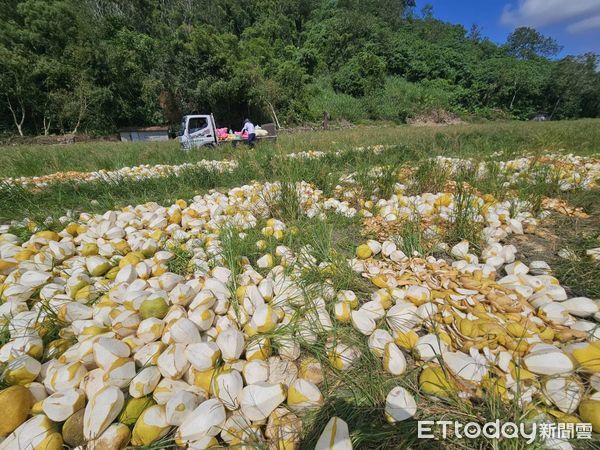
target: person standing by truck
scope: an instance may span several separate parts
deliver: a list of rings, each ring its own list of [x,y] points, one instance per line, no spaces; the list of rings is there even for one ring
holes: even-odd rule
[[[256,142],[256,136],[255,127],[253,123],[248,119],[245,119],[243,128],[241,129],[242,133],[244,133],[244,131],[248,133],[247,143],[250,147],[254,147]]]

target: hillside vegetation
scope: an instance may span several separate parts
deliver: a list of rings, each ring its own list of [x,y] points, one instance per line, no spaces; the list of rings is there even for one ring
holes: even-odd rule
[[[78,132],[103,133],[125,126],[167,123],[176,124],[182,113],[212,111],[222,125],[237,127],[244,116],[250,115],[260,122],[277,119],[283,124],[320,121],[325,110],[336,120],[362,121],[383,119],[399,122],[445,110],[466,117],[528,119],[541,111],[556,119],[600,116],[600,76],[596,71],[598,57],[591,54],[557,60],[558,44],[529,28],[516,29],[502,46],[483,38],[477,27],[470,29],[436,20],[430,7],[418,12],[407,0],[252,0],[241,2],[230,0],[139,0],[128,2],[112,0],[0,0],[0,131],[33,134]]]

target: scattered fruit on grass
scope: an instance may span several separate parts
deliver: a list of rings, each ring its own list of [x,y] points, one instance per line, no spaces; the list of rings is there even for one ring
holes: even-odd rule
[[[390,422],[396,422],[406,420],[415,415],[417,411],[417,405],[413,396],[404,388],[397,386],[390,391],[387,396],[386,399],[385,411],[386,417]]]
[[[362,222],[366,235],[354,251],[306,243],[305,225],[289,227],[281,218],[275,219],[268,200],[282,196],[282,183],[252,183],[223,192],[213,191],[165,207],[152,202],[99,214],[82,213],[62,218],[63,231],[34,230],[24,241],[0,227],[0,327],[7,341],[0,348],[0,363],[6,388],[0,392],[0,409],[10,412],[0,426],[1,445],[57,449],[63,444],[115,450],[126,446],[177,445],[198,449],[219,445],[297,449],[307,419],[336,395],[345,396],[350,382],[359,390],[367,373],[385,392],[371,396],[379,400],[380,420],[403,421],[420,415],[418,404],[434,401],[446,410],[453,400],[476,405],[492,394],[507,403],[517,399],[525,409],[544,404],[543,413],[557,419],[588,421],[599,431],[600,351],[596,329],[599,316],[597,299],[570,296],[544,260],[526,264],[510,238],[535,229],[543,219],[524,200],[504,200],[469,189],[466,201],[455,182],[444,192],[409,195],[399,180],[387,198],[365,198],[349,176],[328,198],[317,187],[303,181],[292,185],[303,220],[324,224],[334,214]],[[599,172],[596,163],[570,156],[559,176],[560,190],[592,186]],[[361,436],[338,417],[330,417],[315,448],[350,449]],[[531,158],[499,164],[508,175],[507,187],[530,175]],[[473,211],[468,219],[473,237],[446,239],[446,233],[464,207]],[[464,161],[437,157],[453,174]],[[410,242],[407,221],[420,233],[418,242]],[[409,388],[407,374],[418,376],[418,386]],[[580,178],[572,175],[585,163],[588,168]],[[228,170],[235,165],[225,161],[214,170]],[[290,158],[320,158],[316,152]],[[547,208],[565,208],[555,202],[546,202]]]
[[[353,448],[350,437],[347,423],[337,417],[332,417],[327,424],[315,446],[315,450],[351,450]]]

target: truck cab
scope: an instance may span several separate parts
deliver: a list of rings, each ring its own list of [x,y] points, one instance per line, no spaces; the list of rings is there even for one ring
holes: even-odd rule
[[[182,118],[181,126],[179,134],[179,138],[182,149],[189,150],[205,146],[217,146],[217,136],[215,123],[213,115],[187,115]]]

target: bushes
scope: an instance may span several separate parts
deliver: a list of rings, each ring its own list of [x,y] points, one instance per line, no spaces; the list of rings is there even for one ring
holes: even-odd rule
[[[376,119],[392,120],[401,122],[405,122],[407,119],[416,115],[426,113],[432,110],[449,109],[451,105],[450,93],[439,86],[439,83],[411,83],[399,77],[391,77],[386,80],[384,88],[378,95],[368,99],[368,108],[371,118]]]
[[[504,112],[508,117],[527,119],[543,110],[554,118],[593,117],[600,115],[600,74],[597,70],[599,58],[592,54],[555,61],[544,57],[550,41],[532,30],[513,34],[508,47],[470,36],[463,27],[436,20],[429,15],[400,14],[409,0],[302,0],[248,0],[243,7],[233,0],[209,1],[204,9],[191,2],[164,0],[157,2],[78,2],[74,0],[11,0],[16,7],[0,9],[0,132],[57,133],[76,130],[88,133],[110,132],[122,127],[179,122],[179,113],[211,111],[223,125],[238,128],[246,115],[259,122],[270,120],[274,110],[282,125],[320,120],[325,109],[335,118],[351,120],[386,119],[401,122],[414,115],[440,110],[493,117]],[[305,89],[311,84],[318,89]]]
[[[343,119],[353,122],[359,122],[367,117],[367,112],[362,100],[343,93],[336,93],[332,88],[328,80],[321,80],[317,83],[309,87],[309,120],[313,122],[319,122],[322,118],[323,112],[328,111],[334,121]]]
[[[430,82],[412,83],[400,77],[388,77],[382,82],[380,87],[361,97],[354,97],[345,93],[335,92],[325,79],[321,80],[319,84],[313,86],[309,93],[309,107],[311,120],[318,121],[322,116],[323,111],[329,111],[333,120],[347,120],[353,122],[364,120],[386,120],[403,123],[409,118],[421,114],[425,114],[434,110],[446,110],[453,109],[462,92],[460,88],[449,84],[443,80],[435,80]]]
[[[386,69],[384,60],[377,56],[366,52],[361,52],[354,56],[345,64],[340,69],[334,76],[333,81],[333,87],[335,91],[355,96],[362,96],[377,91],[383,84],[385,79]]]

